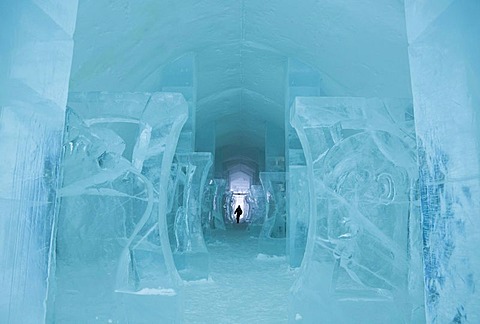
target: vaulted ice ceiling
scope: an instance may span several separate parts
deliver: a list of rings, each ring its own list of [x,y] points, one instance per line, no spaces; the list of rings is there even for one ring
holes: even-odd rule
[[[215,126],[217,148],[237,147],[264,149],[265,123],[283,127],[288,58],[294,58],[308,64],[319,71],[322,79],[322,90],[325,95],[346,96],[411,97],[403,0],[262,0],[115,0],[80,0],[79,4],[70,91],[159,91],[161,71],[165,65],[186,53],[194,52],[196,59],[197,99],[197,133]]]

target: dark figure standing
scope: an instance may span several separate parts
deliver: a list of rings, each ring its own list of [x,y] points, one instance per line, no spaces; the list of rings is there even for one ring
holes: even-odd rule
[[[239,204],[238,207],[236,209],[234,213],[236,215],[236,219],[238,225],[240,217],[241,216],[243,212]]]

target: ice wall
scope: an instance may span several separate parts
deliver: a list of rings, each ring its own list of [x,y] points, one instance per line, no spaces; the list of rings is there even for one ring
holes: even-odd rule
[[[182,95],[175,93],[94,93],[70,93],[65,130],[63,173],[63,184],[59,193],[61,200],[56,237],[56,268],[54,284],[55,302],[49,310],[51,322],[74,322],[85,323],[97,321],[130,322],[180,321],[182,314],[182,294],[180,282],[173,260],[166,227],[167,188],[170,168],[180,132],[188,116],[188,106]]]
[[[310,216],[308,241],[300,276],[293,289],[291,318],[301,318],[308,324],[320,318],[329,323],[424,323],[422,279],[420,275],[421,261],[420,220],[418,210],[415,206],[416,199],[414,186],[417,178],[415,154],[415,135],[413,127],[411,100],[319,97],[296,97],[290,121],[297,131],[305,153],[310,196]]]
[[[55,220],[56,198],[62,133],[73,49],[72,37],[75,26],[77,7],[77,0],[65,2],[53,0],[49,1],[1,1],[0,6],[0,121],[0,149],[2,156],[0,167],[0,208],[2,212],[0,221],[0,323],[42,323],[45,319],[47,292],[52,250],[51,241]]]
[[[420,188],[422,199],[422,217],[424,248],[424,266],[427,321],[431,323],[480,323],[480,298],[478,290],[480,283],[480,254],[476,248],[480,242],[480,184],[479,143],[480,139],[478,114],[480,106],[480,41],[480,2],[474,0],[422,1],[406,0],[406,9],[412,89],[414,100],[420,174]]]

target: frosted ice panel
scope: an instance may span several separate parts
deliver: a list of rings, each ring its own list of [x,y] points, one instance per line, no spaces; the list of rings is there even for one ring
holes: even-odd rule
[[[211,211],[212,213],[213,208],[214,184],[212,179],[208,180],[207,178],[207,182],[204,187],[202,203],[201,210],[201,222],[203,230],[204,235],[205,239],[209,234],[210,229],[212,225],[212,220],[213,222]]]
[[[249,206],[249,212],[247,216],[246,221],[248,225],[249,230],[255,232],[255,234],[259,234],[265,217],[265,194],[262,185],[251,185],[249,190],[246,196],[246,201]]]
[[[0,22],[1,37],[0,52],[0,147],[2,158],[0,165],[0,207],[2,211],[0,224],[0,323],[40,323],[45,321],[49,280],[54,264],[52,257],[52,234],[55,222],[56,194],[58,183],[58,164],[61,152],[61,137],[72,56],[73,42],[71,38],[73,30],[56,20],[60,14],[73,27],[75,23],[77,1],[72,1],[65,6],[54,0],[48,4],[25,1],[4,1],[1,6],[2,18]],[[50,10],[52,6],[57,6],[55,14]]]
[[[234,208],[235,200],[233,195],[233,191],[227,190],[224,197],[224,211],[225,209],[224,219],[226,224],[231,224],[235,222],[236,222],[234,215]]]
[[[323,94],[321,88],[321,77],[318,71],[300,61],[293,59],[289,59],[288,64],[288,92],[289,99],[288,106],[290,107],[297,96],[319,96]],[[288,125],[288,118],[287,123]]]
[[[274,255],[285,255],[286,233],[286,193],[285,189],[286,185],[285,172],[260,172],[259,176],[261,181],[265,197],[265,214],[261,232],[259,236],[259,253]]]
[[[177,145],[176,152],[179,153],[190,153],[194,151],[194,137],[192,132],[188,131],[182,131]]]
[[[25,103],[0,106],[0,135],[2,139],[0,143],[1,151],[5,153],[0,164],[0,205],[2,212],[0,219],[0,254],[1,266],[0,287],[2,291],[0,295],[0,322],[9,323],[36,323],[44,321],[51,256],[51,242],[56,204],[56,191],[58,184],[58,163],[61,152],[61,135],[63,110],[53,105],[31,105]],[[51,116],[37,112],[38,108],[48,110]]]
[[[196,91],[197,91],[195,70],[196,64],[194,53],[188,53],[172,61],[163,68],[160,74],[161,76],[160,83],[162,91],[171,92],[177,92],[182,94],[188,103],[188,118],[182,130],[181,138],[177,152],[182,153],[186,153],[193,152],[193,147],[195,143],[196,108]],[[190,141],[187,140],[188,135],[182,133],[190,133]]]
[[[204,229],[204,234],[210,233],[213,230],[225,230],[225,226],[223,212],[223,197],[226,187],[226,179],[211,179],[207,185],[205,185],[205,189],[202,210],[202,225]]]
[[[211,153],[204,152],[200,153],[197,152],[188,154],[177,154],[176,157],[178,164],[185,176],[185,180],[183,196],[183,205],[177,210],[174,227],[176,242],[176,248],[174,253],[175,263],[180,274],[184,280],[195,280],[208,278],[209,268],[209,262],[208,251],[204,240],[201,213],[204,190],[208,173],[212,163],[212,157]]]
[[[168,191],[167,218],[167,224],[170,243],[172,250],[175,250],[177,245],[175,231],[175,222],[177,213],[179,208],[183,207],[184,195],[184,189],[186,181],[186,175],[183,171],[175,156],[172,165],[170,175]]]
[[[10,16],[12,20],[3,19],[2,28],[7,36],[5,42],[11,46],[3,49],[1,54],[7,56],[2,60],[9,65],[5,67],[10,80],[3,87],[21,88],[25,86],[35,93],[44,100],[48,100],[63,109],[66,102],[73,48],[72,33],[72,27],[75,23],[77,1],[73,1],[67,5],[59,4],[52,0],[49,7],[46,3],[36,3],[29,1],[19,3],[10,3],[4,6],[5,16]],[[58,24],[58,16],[60,12],[69,22],[70,26]],[[56,13],[44,11],[58,5]],[[21,98],[23,94],[19,93],[15,99]],[[16,39],[7,39],[13,34]],[[10,89],[5,93],[11,93]]]
[[[271,172],[280,172],[285,171],[285,134],[284,129],[276,127],[272,124],[267,124],[265,136],[265,170]]]
[[[309,210],[310,204],[309,199],[309,190],[307,178],[307,170],[306,166],[289,166],[288,179],[288,210],[287,245],[287,255],[289,263],[291,267],[299,267],[303,259],[308,235],[309,218],[310,214]]]
[[[425,1],[420,4],[416,1],[406,1],[406,13],[409,43],[409,51],[417,137],[419,148],[420,187],[422,206],[426,301],[427,322],[480,323],[480,303],[479,288],[480,255],[475,248],[480,243],[480,177],[480,171],[478,146],[480,139],[478,120],[478,110],[480,106],[480,64],[478,60],[480,52],[480,44],[477,40],[480,33],[480,3],[476,1]]]
[[[187,117],[187,104],[181,95],[172,93],[130,94],[85,93],[72,95],[71,108],[67,109],[63,187],[59,192],[62,197],[58,222],[56,254],[55,308],[54,321],[59,322],[91,322],[97,320],[130,322],[159,320],[169,322],[181,319],[181,282],[174,265],[169,243],[165,217],[167,205],[167,186],[174,152],[181,129]],[[124,157],[124,152],[130,142],[135,142],[131,160]],[[137,125],[136,133],[130,128],[120,127],[126,122]],[[95,115],[94,106],[100,107]],[[135,305],[142,305],[141,312]],[[133,107],[135,102],[142,107]]]
[[[401,323],[415,321],[421,323],[424,319],[417,311],[422,308],[421,279],[417,274],[421,268],[420,255],[421,251],[419,231],[409,231],[420,226],[420,219],[415,204],[414,185],[417,179],[413,128],[409,125],[412,120],[401,113],[398,121],[388,112],[389,106],[409,112],[411,104],[404,100],[352,98],[296,98],[290,121],[297,131],[303,146],[307,163],[307,176],[311,201],[309,238],[300,275],[293,288],[292,318],[299,314],[306,323],[321,317],[327,322],[338,323]]]
[[[216,229],[225,229],[224,216],[225,210],[224,212],[223,204],[226,187],[227,184],[225,179],[214,179],[215,188],[213,200],[213,208],[212,215],[214,227]]]

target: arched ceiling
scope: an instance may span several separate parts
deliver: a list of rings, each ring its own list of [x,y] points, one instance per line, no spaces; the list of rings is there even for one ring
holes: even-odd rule
[[[196,60],[197,100],[197,126],[199,131],[208,127],[216,127],[216,147],[239,146],[261,148],[264,144],[265,124],[270,123],[279,127],[284,127],[286,72],[289,57],[303,61],[320,72],[325,93],[334,96],[360,96],[411,97],[403,0],[304,0],[300,1],[280,0],[115,0],[80,0],[79,4],[70,87],[70,91],[157,91],[161,82],[161,71],[168,63],[187,52],[194,52]]]
[[[155,91],[159,81],[159,72],[166,63],[186,52],[193,51],[205,56],[210,54],[214,57],[235,55],[229,61],[236,64],[228,71],[217,69],[223,76],[233,73],[240,62],[245,62],[259,51],[272,50],[284,57],[295,57],[313,66],[343,87],[346,95],[404,97],[410,96],[407,46],[403,0],[305,0],[293,2],[289,0],[181,0],[80,0],[75,35],[75,45],[70,88],[75,91],[107,90],[116,91]],[[223,80],[219,77],[213,80]]]

